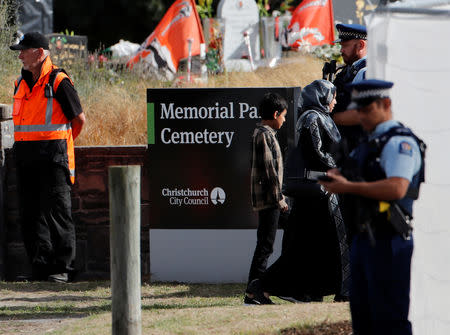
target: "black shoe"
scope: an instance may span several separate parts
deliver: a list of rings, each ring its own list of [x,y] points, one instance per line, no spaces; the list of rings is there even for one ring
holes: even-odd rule
[[[258,297],[254,296],[253,298],[248,297],[250,296],[245,295],[244,300],[244,305],[270,305],[274,304],[272,300],[271,299],[266,297],[263,294],[262,297]]]
[[[253,299],[257,301],[262,305],[272,305],[274,304],[272,300],[271,299],[267,297],[263,294],[260,296],[255,296]]]
[[[346,296],[340,294],[336,294],[334,298],[334,302],[348,302],[350,297]]]
[[[260,305],[260,303],[254,299],[249,297],[250,296],[245,295],[244,300],[244,305]]]
[[[246,292],[253,295],[253,298],[249,298],[257,302],[257,304],[274,304],[271,299],[266,297],[264,294],[263,289],[261,283],[259,279],[253,279],[248,285]]]
[[[315,296],[307,294],[300,294],[302,295],[286,296],[279,296],[281,299],[295,303],[308,303],[312,302],[321,301],[323,300],[323,297],[319,296]]]
[[[50,282],[68,283],[68,273],[58,273],[60,274],[55,274],[49,275],[47,280]]]
[[[303,297],[295,298],[297,297],[287,296],[278,296],[280,299],[288,301],[292,303],[308,303],[312,300],[308,298],[310,297],[308,295],[306,299],[303,295]]]

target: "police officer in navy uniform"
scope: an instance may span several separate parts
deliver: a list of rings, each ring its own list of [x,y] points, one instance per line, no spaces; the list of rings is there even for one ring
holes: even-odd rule
[[[367,43],[367,31],[366,27],[358,24],[337,24],[338,38],[334,43],[340,43],[341,47],[341,53],[345,66],[338,69],[334,81],[332,74],[330,77],[336,87],[336,98],[337,102],[331,114],[332,117],[338,128],[341,135],[341,139],[340,148],[335,148],[338,161],[342,158],[346,158],[351,151],[361,142],[366,138],[366,134],[359,123],[359,118],[356,110],[348,108],[351,101],[351,93],[347,86],[354,81],[365,78],[366,65]],[[341,211],[346,225],[353,210],[347,206],[348,196],[341,196],[339,200]],[[335,301],[348,301],[348,297],[339,295],[335,297]],[[328,67],[328,72],[336,72],[336,65]],[[347,232],[347,236],[351,236],[351,232]]]
[[[341,44],[341,54],[345,64],[343,68],[339,69],[333,82],[337,90],[337,95],[336,97],[337,103],[331,115],[339,130],[342,137],[342,141],[346,144],[346,150],[349,154],[365,137],[365,133],[359,124],[359,120],[356,111],[347,109],[351,99],[351,95],[346,86],[356,80],[360,80],[365,77],[366,65],[367,43],[367,32],[366,27],[358,24],[337,24],[336,27],[338,31],[338,39],[333,42]]]
[[[327,172],[332,181],[320,181],[327,191],[339,194],[352,194],[362,202],[357,202],[363,209],[358,212],[353,229],[357,229],[352,242],[350,261],[351,269],[350,302],[354,335],[412,335],[411,324],[408,320],[410,284],[410,269],[413,244],[411,224],[413,201],[417,199],[420,183],[424,181],[424,160],[425,144],[409,129],[392,119],[391,102],[389,95],[392,82],[371,79],[359,81],[349,85],[352,89],[352,107],[356,108],[362,126],[369,134],[368,139],[357,147],[349,156],[353,172],[348,172],[344,169]],[[360,176],[351,180],[345,177],[354,174]]]

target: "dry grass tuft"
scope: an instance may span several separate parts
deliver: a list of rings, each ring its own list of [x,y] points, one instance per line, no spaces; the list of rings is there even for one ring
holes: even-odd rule
[[[304,86],[316,79],[321,78],[321,69],[324,61],[309,56],[299,55],[296,57],[284,58],[281,64],[274,68],[261,68],[253,72],[246,73],[244,72],[235,72],[211,78],[208,87],[281,87]]]
[[[163,87],[166,83],[147,80],[125,75],[123,80],[94,82],[89,84],[89,89],[84,88],[78,89],[76,78],[75,84],[79,92],[88,123],[75,144],[79,146],[110,145],[135,145],[147,143],[146,102],[146,88]],[[319,59],[298,54],[294,57],[284,58],[282,64],[274,68],[261,68],[254,72],[247,73],[243,72],[234,72],[216,76],[211,76],[206,87],[268,87],[304,86],[316,79],[321,78],[321,71],[322,63]],[[178,84],[177,87],[205,87],[201,84]]]
[[[82,98],[82,103],[87,119],[86,126],[76,144],[79,145],[119,145],[142,144],[146,144],[146,113],[145,94],[133,94],[123,87],[113,86],[106,90],[100,87],[94,90],[90,96]],[[141,89],[145,92],[145,87]]]
[[[88,67],[82,60],[77,64],[64,66],[73,80],[80,97],[87,120],[85,128],[75,142],[76,146],[118,145],[138,145],[147,143],[146,100],[146,89],[162,87],[281,87],[304,86],[316,79],[321,78],[322,61],[314,57],[296,53],[282,59],[282,63],[274,68],[260,68],[253,72],[233,72],[215,76],[210,76],[207,84],[193,84],[164,82],[142,78],[139,73],[125,70],[113,71],[95,64]],[[15,53],[5,49],[4,67],[0,68],[0,103],[12,104],[13,83],[19,74],[21,65]],[[11,41],[7,41],[2,44],[6,45]]]
[[[17,67],[17,70],[16,75],[6,73],[2,73],[0,76],[0,103],[7,104],[12,104],[13,102],[14,82],[17,78],[19,73],[20,73],[20,67]]]

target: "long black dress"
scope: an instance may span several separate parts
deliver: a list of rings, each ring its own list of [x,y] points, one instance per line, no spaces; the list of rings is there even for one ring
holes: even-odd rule
[[[264,290],[272,295],[296,297],[302,297],[306,295],[319,297],[326,295],[336,294],[342,296],[348,296],[349,264],[349,255],[346,231],[336,195],[323,192],[322,197],[306,197],[294,199],[293,204],[284,238],[282,255],[273,265],[268,268],[262,282]],[[299,143],[306,167],[310,170],[323,171],[336,167],[336,163],[332,153],[340,141],[340,135],[334,123],[329,115],[329,99],[327,90],[331,84],[320,81],[316,81],[304,88],[302,94],[304,110],[296,126],[297,130],[300,134]]]

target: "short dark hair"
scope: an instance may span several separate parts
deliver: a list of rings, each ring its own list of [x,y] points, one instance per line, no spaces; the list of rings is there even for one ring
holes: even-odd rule
[[[288,105],[286,99],[277,93],[272,93],[270,92],[265,94],[259,108],[259,113],[260,117],[264,120],[268,120],[273,119],[273,114],[277,111],[281,114],[285,109],[288,110]]]

